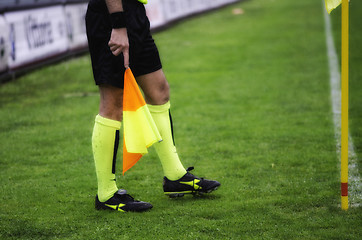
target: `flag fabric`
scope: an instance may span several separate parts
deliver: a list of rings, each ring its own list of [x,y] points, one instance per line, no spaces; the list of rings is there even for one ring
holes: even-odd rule
[[[339,6],[342,2],[342,0],[325,0],[325,5],[328,13],[329,13],[334,9]]]
[[[144,154],[148,153],[147,148],[153,144],[162,141],[162,139],[154,121],[151,115],[130,68],[127,68],[125,72],[124,79],[123,109],[123,126],[124,130],[123,151],[123,174],[133,166]]]

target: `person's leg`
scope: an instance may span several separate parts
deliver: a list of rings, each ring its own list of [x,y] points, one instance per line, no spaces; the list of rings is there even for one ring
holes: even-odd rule
[[[107,85],[100,85],[100,106],[99,113],[96,117],[95,124],[93,132],[92,141],[93,152],[97,176],[98,188],[95,204],[96,209],[109,209],[123,212],[134,211],[140,212],[153,208],[151,203],[140,201],[136,201],[129,195],[128,195],[126,190],[117,188],[115,176],[116,166],[116,158],[119,141],[119,130],[121,126],[122,116],[123,89]]]
[[[170,97],[170,94],[169,85],[163,72],[162,69],[161,69],[154,72],[136,77],[136,80],[139,85],[143,91],[145,96],[145,100],[147,104],[154,105],[162,105],[168,102]]]
[[[122,113],[122,109],[123,89],[118,88],[107,85],[100,85],[99,89],[100,91],[100,106],[99,113],[96,117],[92,138],[92,143],[93,153],[97,176],[98,188],[98,198],[102,203],[112,197],[114,193],[118,190],[115,177],[115,168],[116,158],[119,141],[119,131],[121,127]]]
[[[100,98],[100,103],[99,114],[104,117],[107,118],[118,121],[122,122],[123,112],[123,90],[122,88],[118,88],[110,85],[105,85],[105,84],[99,86]]]
[[[161,161],[165,175],[163,185],[164,193],[171,197],[181,197],[185,194],[197,194],[209,193],[217,189],[221,184],[217,181],[199,178],[190,173],[193,167],[185,170],[178,156],[174,143],[172,128],[172,121],[170,112],[169,91],[169,86],[162,69],[161,69],[152,73],[140,76],[136,79],[144,92],[149,109],[154,120],[163,139],[163,141],[154,145]]]
[[[115,177],[115,166],[122,118],[123,96],[123,89],[124,83],[123,78],[125,69],[124,58],[122,54],[115,56],[110,48],[109,43],[113,29],[110,21],[108,8],[105,1],[90,1],[88,7],[86,14],[86,29],[94,79],[100,90],[100,103],[99,114],[96,116],[92,139],[92,145],[98,185],[98,193],[95,199],[95,205],[96,209],[109,209],[123,212],[132,211],[144,211],[153,207],[150,203],[135,200],[122,189],[117,189]],[[123,1],[123,3],[132,4],[127,9],[126,16],[128,24],[127,31],[131,32],[134,27],[131,23],[135,23],[139,16],[134,13],[135,1]],[[135,48],[137,48],[136,42],[129,38],[129,43]],[[138,39],[136,35],[135,39]]]
[[[148,107],[163,140],[162,142],[154,144],[157,153],[159,157],[166,177],[173,180],[179,179],[186,174],[186,171],[182,164],[176,151],[174,143],[172,128],[172,124],[170,112],[169,93],[169,86],[162,69],[155,72],[137,77],[136,79],[138,83],[143,90]]]

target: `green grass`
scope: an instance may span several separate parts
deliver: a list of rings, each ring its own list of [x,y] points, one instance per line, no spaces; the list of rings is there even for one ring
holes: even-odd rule
[[[1,183],[0,239],[361,239],[362,207],[355,207],[345,211],[340,210],[339,174],[329,93],[329,77],[326,53],[322,1],[255,0],[243,2],[179,24],[154,36],[160,50],[165,71],[171,86],[171,96],[176,142],[180,156],[186,166],[194,165],[196,175],[218,180],[223,184],[219,190],[205,197],[186,197],[179,199],[167,199],[162,192],[162,168],[153,149],[134,168],[121,177],[121,159],[118,164],[118,184],[139,199],[149,201],[155,206],[152,210],[142,214],[96,211],[93,207],[96,190],[96,179],[91,150],[91,137],[94,118],[98,110],[97,88],[93,84],[89,55],[41,69],[0,87],[0,179]],[[351,90],[352,137],[362,133],[358,124],[361,107],[357,93]],[[357,81],[360,71],[357,64],[350,70],[355,89],[362,87]],[[238,7],[243,8],[245,13],[241,15],[232,15],[231,10]],[[357,47],[354,59],[361,64],[360,51]],[[361,9],[361,3],[355,0],[353,4]],[[361,141],[356,140],[357,149],[361,149]],[[358,19],[358,13],[354,11],[352,18]],[[356,28],[355,32],[361,36],[361,31]]]

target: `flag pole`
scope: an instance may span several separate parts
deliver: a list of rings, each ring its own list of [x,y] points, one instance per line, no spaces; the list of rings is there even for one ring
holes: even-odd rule
[[[349,50],[349,0],[342,0],[342,6],[341,41],[341,207],[344,211],[348,209],[348,74],[348,70],[349,62],[348,64],[349,56],[348,58]]]

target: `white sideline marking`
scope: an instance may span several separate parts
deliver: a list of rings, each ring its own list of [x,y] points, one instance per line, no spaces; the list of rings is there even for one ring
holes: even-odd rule
[[[338,59],[333,39],[332,32],[330,16],[329,15],[324,7],[324,0],[322,0],[323,4],[323,8],[325,24],[326,40],[327,48],[327,52],[329,67],[330,76],[331,98],[334,126],[335,136],[337,149],[337,153],[340,160],[341,144],[341,95],[340,80],[341,78],[339,68]],[[352,138],[350,134],[348,134],[349,162],[348,171],[349,169],[348,184],[348,188],[349,206],[353,207],[357,207],[362,206],[362,183],[358,169],[357,162],[357,157],[355,152]]]

